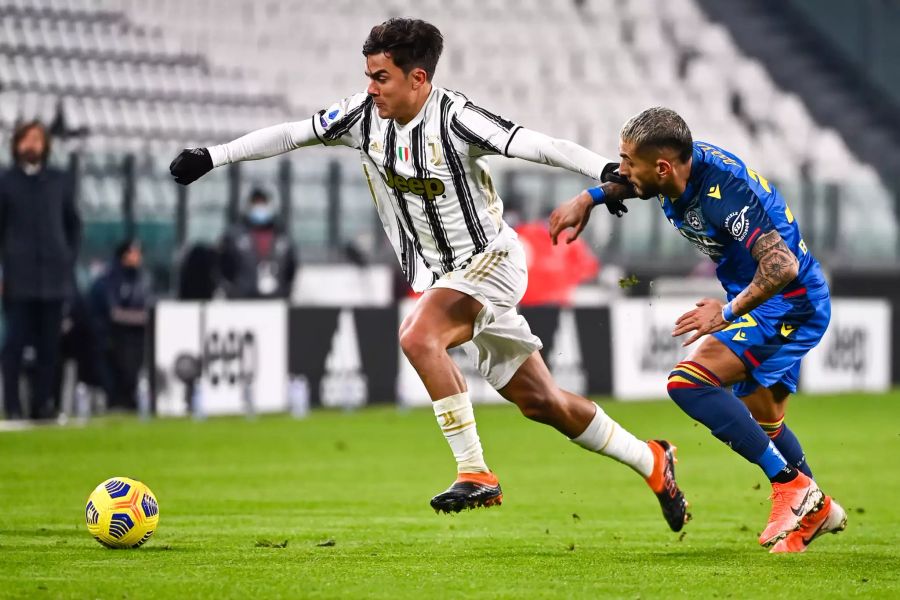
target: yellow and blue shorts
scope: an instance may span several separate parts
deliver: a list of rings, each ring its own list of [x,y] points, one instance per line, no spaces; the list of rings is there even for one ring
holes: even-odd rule
[[[793,292],[771,299],[737,320],[725,329],[712,334],[741,359],[752,379],[733,385],[733,391],[737,397],[749,396],[758,386],[769,387],[779,383],[785,386],[791,393],[796,392],[802,359],[822,338],[830,321],[831,307],[829,294],[820,292],[815,299],[808,295],[804,287]]]

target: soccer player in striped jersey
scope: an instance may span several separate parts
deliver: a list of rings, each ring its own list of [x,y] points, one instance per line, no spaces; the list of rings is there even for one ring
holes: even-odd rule
[[[775,186],[743,163],[738,157],[714,145],[693,140],[687,124],[672,110],[656,106],[635,116],[623,126],[620,138],[621,175],[628,178],[639,198],[657,198],[666,217],[681,234],[717,264],[716,272],[729,302],[705,297],[677,320],[672,336],[694,332],[684,343],[685,347],[708,335],[686,360],[676,364],[668,380],[668,394],[688,415],[707,426],[713,434],[750,462],[758,464],[772,483],[772,503],[769,521],[758,541],[773,552],[801,552],[820,534],[840,531],[846,526],[846,513],[836,501],[824,495],[814,480],[799,440],[784,422],[788,396],[796,390],[802,357],[821,340],[830,320],[830,292],[820,267],[803,240],[797,222]],[[554,239],[567,227],[583,228],[592,208],[591,189],[558,208],[551,216],[551,235]]]
[[[688,518],[685,500],[674,479],[674,447],[664,440],[643,442],[612,420],[599,406],[582,397],[557,388],[539,352],[542,344],[515,309],[527,286],[526,257],[514,231],[503,220],[503,205],[492,183],[486,156],[501,155],[559,167],[600,180],[607,165],[615,163],[571,142],[553,138],[516,125],[469,101],[463,94],[434,86],[432,80],[444,40],[435,26],[416,19],[392,19],[373,28],[363,47],[369,88],[303,120],[258,130],[224,145],[184,150],[169,167],[177,182],[187,185],[213,168],[238,161],[260,159],[312,145],[347,146],[360,150],[363,168],[378,213],[412,288],[424,293],[399,330],[401,348],[419,374],[433,402],[434,414],[457,462],[457,479],[447,490],[431,498],[431,507],[444,512],[501,504],[501,485],[485,461],[465,380],[447,350],[471,340],[477,349],[479,371],[505,398],[517,405],[526,417],[550,425],[587,450],[611,457],[639,472],[656,494],[670,528],[678,532]],[[612,213],[629,189],[624,185],[603,182],[600,194],[606,194]]]

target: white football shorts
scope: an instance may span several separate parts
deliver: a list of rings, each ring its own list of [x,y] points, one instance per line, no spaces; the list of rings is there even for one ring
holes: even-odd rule
[[[526,291],[528,276],[525,253],[516,233],[511,227],[505,224],[500,233],[483,252],[475,255],[463,268],[447,273],[433,284],[432,288],[446,288],[456,290],[476,299],[483,307],[475,321],[472,343],[477,351],[474,356],[479,371],[492,386],[498,390],[506,385],[525,360],[535,351],[543,348],[540,339],[532,333],[530,327],[524,317],[517,313],[516,307]]]

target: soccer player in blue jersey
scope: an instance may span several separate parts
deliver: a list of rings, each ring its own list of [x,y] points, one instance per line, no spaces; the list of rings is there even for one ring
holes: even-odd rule
[[[801,358],[821,340],[830,320],[830,295],[822,270],[802,239],[797,222],[775,187],[733,154],[709,143],[693,141],[688,125],[672,110],[655,106],[631,118],[621,130],[619,175],[629,180],[638,198],[657,198],[665,215],[677,231],[717,264],[717,274],[728,299],[704,298],[675,322],[673,337],[693,332],[684,343],[686,347],[703,338],[699,346],[670,372],[667,392],[682,409],[747,460],[760,466],[772,484],[772,511],[758,542],[776,552],[802,552],[816,536],[844,529],[847,513],[817,486],[796,435],[784,423],[788,395],[796,391]],[[555,210],[549,221],[554,244],[562,231],[574,226],[573,240],[584,229],[593,206],[604,201],[602,190],[592,187]]]

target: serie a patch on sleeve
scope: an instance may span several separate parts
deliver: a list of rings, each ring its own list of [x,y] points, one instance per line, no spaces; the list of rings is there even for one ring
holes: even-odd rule
[[[320,125],[326,132],[330,126],[340,119],[343,113],[342,107],[338,104],[334,104],[328,109],[319,115]]]

